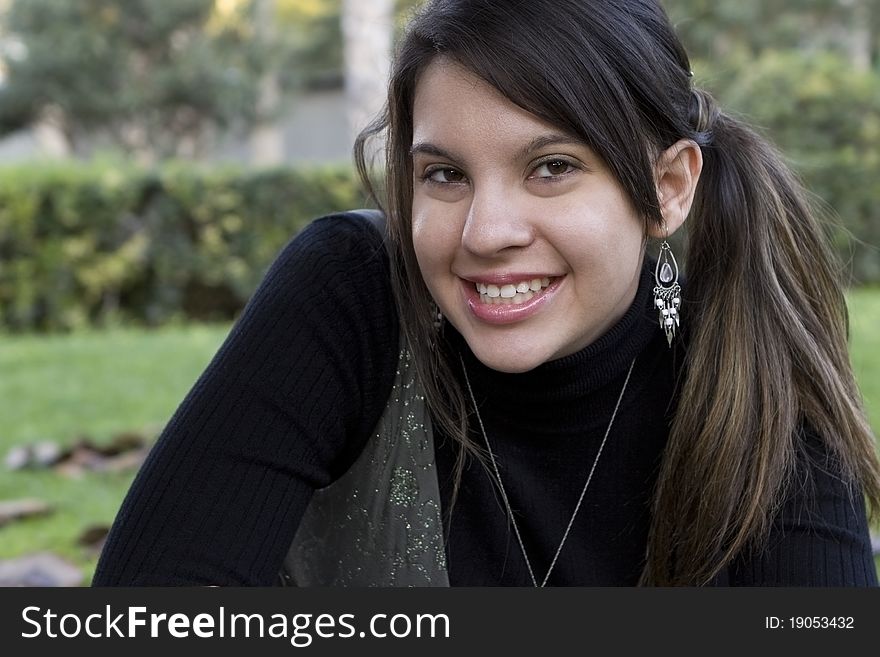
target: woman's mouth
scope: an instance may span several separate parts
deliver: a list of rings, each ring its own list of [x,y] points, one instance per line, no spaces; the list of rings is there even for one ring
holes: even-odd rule
[[[556,294],[565,276],[543,276],[533,275],[521,278],[509,278],[491,283],[462,279],[463,289],[466,304],[470,311],[476,318],[488,323],[497,325],[510,324],[521,321],[536,314]]]

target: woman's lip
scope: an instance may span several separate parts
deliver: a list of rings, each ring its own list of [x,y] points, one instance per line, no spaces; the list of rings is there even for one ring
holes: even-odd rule
[[[461,279],[462,281],[466,304],[473,315],[484,322],[499,325],[510,324],[521,321],[538,313],[545,303],[551,300],[558,290],[565,276],[552,279],[550,285],[542,290],[530,299],[520,304],[491,304],[483,303],[480,299],[480,294],[475,288],[473,281]]]
[[[462,276],[461,278],[474,284],[478,283],[482,283],[487,285],[492,284],[500,286],[508,284],[516,284],[525,281],[529,281],[546,278],[552,279],[560,277],[558,275],[543,273],[512,273],[508,274],[494,274],[471,276]]]

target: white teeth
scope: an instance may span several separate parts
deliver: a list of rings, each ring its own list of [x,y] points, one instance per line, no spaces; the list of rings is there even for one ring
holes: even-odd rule
[[[531,299],[540,290],[549,286],[550,282],[549,278],[522,281],[516,284],[506,284],[502,286],[482,283],[475,283],[476,290],[480,293],[482,302],[490,304],[520,304]]]
[[[516,305],[521,304],[529,300],[534,296],[534,292],[530,291],[524,293],[517,293],[512,297],[502,297],[487,299],[484,301],[491,304],[512,305]]]

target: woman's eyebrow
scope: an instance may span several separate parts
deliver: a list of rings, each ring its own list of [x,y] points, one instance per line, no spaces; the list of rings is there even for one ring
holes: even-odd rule
[[[517,159],[524,159],[534,152],[547,146],[556,145],[571,145],[587,147],[587,143],[583,139],[565,134],[550,133],[535,137],[517,152]],[[425,154],[444,158],[455,161],[462,161],[460,157],[449,151],[429,142],[417,142],[410,147],[410,155]]]
[[[518,157],[522,159],[526,158],[534,152],[548,146],[557,145],[572,145],[584,147],[589,147],[583,139],[565,134],[550,133],[543,135],[537,136],[519,151]]]
[[[410,149],[410,155],[423,154],[432,155],[443,158],[456,161],[460,161],[460,158],[454,154],[436,145],[429,142],[419,142],[413,144]]]

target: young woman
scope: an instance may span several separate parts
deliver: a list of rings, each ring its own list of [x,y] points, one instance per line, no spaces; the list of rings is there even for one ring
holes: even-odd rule
[[[279,580],[296,585],[768,585],[875,586],[864,499],[880,502],[880,468],[848,359],[846,307],[829,247],[795,180],[768,145],[694,86],[687,57],[656,0],[560,0],[510,4],[493,0],[445,0],[429,3],[412,23],[396,58],[385,115],[363,135],[356,150],[366,179],[365,143],[380,132],[386,137],[385,218],[350,211],[315,221],[282,252],[221,349],[165,430],[120,510],[95,576],[96,585],[177,584],[263,585]],[[688,223],[687,280],[683,279],[667,238]],[[645,255],[648,243],[658,243],[658,258]]]

